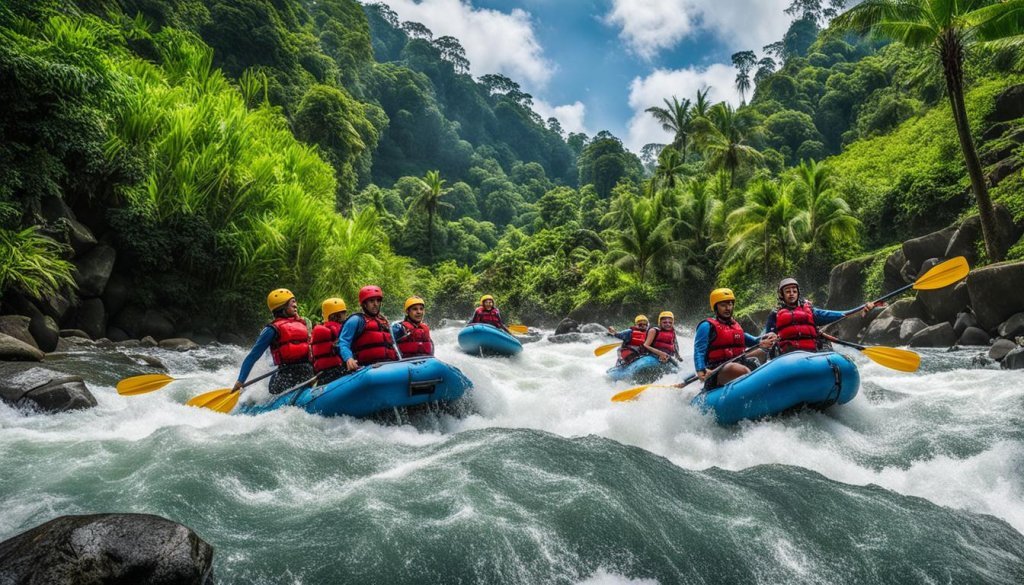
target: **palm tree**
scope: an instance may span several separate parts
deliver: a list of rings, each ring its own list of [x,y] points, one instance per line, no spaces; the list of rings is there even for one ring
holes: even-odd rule
[[[866,0],[836,18],[831,25],[838,31],[852,30],[898,41],[911,48],[929,49],[942,68],[948,97],[972,187],[978,206],[987,254],[992,261],[1002,261],[1005,249],[996,230],[996,218],[970,128],[964,101],[964,63],[968,50],[978,43],[1003,39],[1024,34],[1024,2],[1017,0],[998,2],[994,0]]]
[[[410,203],[410,210],[426,211],[428,218],[428,251],[432,263],[434,259],[433,240],[434,217],[439,209],[455,209],[451,204],[441,201],[442,197],[451,190],[444,188],[445,180],[441,179],[439,171],[428,171],[423,179],[419,179],[419,195]]]
[[[793,202],[790,185],[781,186],[777,181],[762,180],[758,182],[747,192],[745,205],[729,214],[727,222],[731,227],[722,261],[723,266],[738,260],[748,267],[761,263],[765,279],[786,270],[789,260],[789,251],[797,242],[796,226],[800,211]]]
[[[605,259],[619,268],[633,271],[637,276],[640,284],[643,285],[649,270],[659,262],[666,265],[676,262],[672,256],[677,247],[671,238],[671,218],[663,216],[660,208],[651,198],[642,198],[629,203],[620,215],[621,227],[616,232]]]
[[[753,51],[747,51],[735,52],[731,58],[734,66],[738,72],[735,81],[736,87],[740,94],[741,102],[741,106],[745,104],[745,97],[746,93],[751,87],[751,81],[750,72],[756,63],[757,59]]]
[[[688,139],[688,125],[692,116],[690,110],[691,102],[685,98],[681,103],[674,95],[670,103],[668,99],[662,100],[667,104],[665,108],[655,106],[646,109],[645,112],[652,114],[657,121],[661,123],[664,130],[673,133],[673,140],[671,145],[682,153],[684,160]]]
[[[797,231],[801,235],[806,251],[811,251],[820,246],[824,246],[840,240],[856,238],[859,221],[851,213],[849,205],[833,188],[833,173],[828,166],[818,163],[812,159],[801,163],[797,168],[797,180],[793,194],[793,203],[802,210],[797,222]]]
[[[724,170],[729,173],[729,188],[735,187],[735,176],[738,170],[748,165],[761,161],[763,157],[755,148],[747,144],[746,130],[745,125],[728,103],[722,102],[710,108],[708,116],[694,119],[694,128],[698,143],[704,152],[709,171]]]
[[[683,159],[679,151],[670,146],[662,150],[658,158],[658,164],[651,182],[652,186],[652,190],[666,189],[670,190],[675,188],[679,183],[685,167]]]

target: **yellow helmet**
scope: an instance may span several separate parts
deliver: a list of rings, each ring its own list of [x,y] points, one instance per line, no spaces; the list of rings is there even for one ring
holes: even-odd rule
[[[720,302],[731,300],[735,301],[735,297],[733,291],[727,288],[719,288],[712,291],[710,295],[710,307],[713,312],[715,309],[715,305]]]
[[[650,322],[647,316],[642,314],[638,314],[634,319],[634,325],[638,324],[642,321],[646,321]]]
[[[669,311],[662,311],[659,315],[658,320],[659,318],[659,321],[664,318],[670,318],[674,320],[674,316],[673,312]]]
[[[486,294],[481,297],[480,301],[480,305],[482,306],[485,300],[490,300],[494,303],[494,298],[492,295]]]
[[[326,323],[330,315],[339,312],[347,311],[346,303],[340,298],[328,298],[322,302],[322,313],[323,319]]]
[[[270,292],[267,297],[267,303],[269,311],[273,311],[283,306],[296,296],[290,290],[282,288],[281,287]]]
[[[425,301],[421,298],[417,296],[413,296],[406,299],[404,306],[404,310],[407,311],[413,306],[418,304],[425,305]]]

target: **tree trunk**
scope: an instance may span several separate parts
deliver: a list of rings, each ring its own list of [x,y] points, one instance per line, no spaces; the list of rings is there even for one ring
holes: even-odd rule
[[[980,161],[972,137],[966,112],[963,93],[963,45],[954,30],[944,32],[940,40],[941,46],[940,50],[947,90],[960,143],[979,211],[987,255],[992,262],[1002,261],[1005,248],[1002,244],[997,228],[994,208],[988,192]]]

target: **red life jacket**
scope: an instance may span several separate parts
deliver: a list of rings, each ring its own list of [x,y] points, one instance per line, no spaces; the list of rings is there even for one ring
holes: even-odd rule
[[[741,354],[746,350],[745,335],[741,326],[734,320],[727,324],[716,318],[709,318],[705,320],[712,326],[714,334],[709,343],[707,355],[708,368],[712,368],[721,363]]]
[[[477,307],[472,322],[475,323],[482,323],[501,328],[503,324],[498,309],[485,310],[483,307]]]
[[[379,315],[370,316],[364,313],[357,315],[364,320],[364,330],[352,343],[353,355],[359,364],[366,365],[380,362],[395,361],[399,360],[394,344],[387,319]]]
[[[623,362],[628,363],[634,360],[643,354],[647,331],[634,326],[630,327],[631,333],[631,337],[627,340],[625,340],[619,350],[619,357]]]
[[[275,365],[280,365],[308,363],[310,359],[309,333],[305,320],[298,316],[293,317],[283,317],[277,318],[268,325],[276,331],[277,336],[271,343],[270,350]]]
[[[434,350],[434,346],[430,336],[430,329],[424,322],[414,323],[407,319],[399,323],[406,330],[406,335],[399,340],[397,344],[400,352],[403,358],[423,356],[433,356]]]
[[[321,325],[314,326],[312,337],[312,354],[314,371],[319,372],[342,365],[343,362],[339,354],[336,344],[343,324],[332,321],[328,321]]]
[[[655,327],[656,335],[652,343],[652,347],[666,353],[670,356],[675,356],[678,352],[676,333],[673,328],[663,330],[659,327]]]
[[[813,352],[817,350],[818,330],[815,324],[812,305],[805,301],[796,307],[781,307],[776,310],[776,332],[779,337],[778,347],[781,353],[799,350]]]

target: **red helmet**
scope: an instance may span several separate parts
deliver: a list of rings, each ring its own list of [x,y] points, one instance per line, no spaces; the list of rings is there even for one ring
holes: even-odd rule
[[[360,304],[370,299],[376,298],[383,299],[382,289],[379,286],[369,285],[360,289],[358,297]]]

